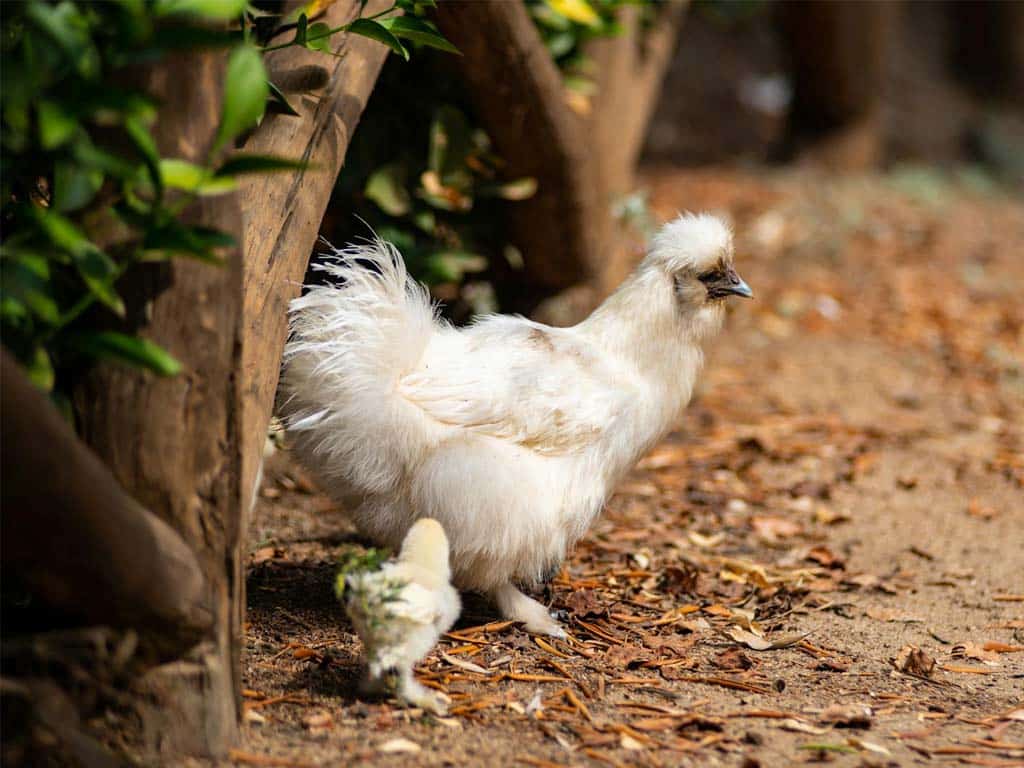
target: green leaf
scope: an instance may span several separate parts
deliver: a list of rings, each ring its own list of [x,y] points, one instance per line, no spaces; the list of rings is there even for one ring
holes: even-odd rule
[[[369,38],[386,45],[408,62],[409,54],[398,38],[378,22],[365,19],[357,19],[345,28],[347,32]]]
[[[156,15],[175,15],[186,14],[198,16],[213,20],[231,20],[241,15],[246,8],[247,0],[158,0],[155,7]]]
[[[183,255],[206,262],[220,265],[222,261],[215,252],[217,249],[234,247],[236,241],[229,234],[206,227],[187,227],[176,221],[172,221],[160,228],[147,232],[143,244],[142,259],[148,261],[164,260],[174,255]]]
[[[74,2],[64,2],[53,4],[38,2],[26,3],[26,15],[35,26],[51,38],[69,59],[77,72],[84,77],[91,78],[98,74],[100,67],[99,56],[91,40],[88,21]]]
[[[462,54],[452,43],[445,39],[435,25],[428,21],[412,16],[402,16],[393,18],[382,19],[379,24],[398,38],[402,38],[447,52],[459,55]]]
[[[449,105],[443,105],[435,111],[430,130],[430,142],[428,160],[428,168],[434,172],[445,185],[452,186],[453,176],[466,170],[466,157],[471,147],[471,133],[465,115],[459,110]]]
[[[214,151],[218,150],[226,143],[257,124],[264,112],[269,93],[267,75],[260,52],[250,44],[236,48],[231,54],[228,62],[225,83],[225,91],[220,124],[214,146]]]
[[[32,208],[34,217],[53,244],[69,254],[77,270],[92,294],[119,316],[124,316],[125,310],[123,302],[114,289],[112,283],[117,273],[117,268],[113,261],[67,219],[52,210]]]
[[[88,204],[103,185],[103,174],[98,171],[84,169],[72,162],[59,161],[55,164],[54,175],[53,207],[60,212],[66,212],[78,210]]]
[[[411,205],[411,199],[406,187],[407,175],[405,165],[395,162],[383,166],[374,171],[367,180],[364,190],[366,197],[373,201],[386,213],[393,216],[402,216],[409,212]]]
[[[59,322],[59,309],[51,293],[49,282],[49,267],[45,257],[35,254],[18,254],[11,257],[5,257],[0,263],[0,295],[5,316],[12,315],[23,316],[26,308],[41,321],[53,326]]]
[[[141,120],[135,117],[130,117],[123,122],[125,129],[133,143],[143,157],[153,183],[157,188],[159,193],[162,189],[163,182],[160,170],[160,156],[155,141],[147,128]]]
[[[277,104],[282,113],[292,116],[299,116],[299,112],[294,109],[282,91],[272,82],[268,81],[268,86],[273,103]]]
[[[308,19],[306,14],[302,13],[296,21],[296,30],[292,42],[293,44],[305,46],[307,41]]]
[[[246,174],[293,170],[305,170],[310,166],[305,161],[266,155],[238,153],[231,157],[215,171],[214,177],[228,177]]]
[[[160,346],[149,340],[117,332],[107,331],[82,333],[72,336],[68,341],[69,346],[82,354],[98,359],[115,360],[136,367],[146,368],[162,376],[175,376],[182,370],[181,363]]]
[[[159,164],[159,171],[163,184],[168,187],[198,194],[202,196],[211,196],[228,193],[234,190],[237,185],[235,179],[227,176],[215,177],[209,169],[180,159],[172,158],[162,158]]]
[[[455,282],[461,281],[465,273],[481,272],[487,268],[487,258],[475,253],[451,251],[441,251],[431,254],[429,261],[431,269],[439,280]]]
[[[45,392],[50,392],[53,388],[55,377],[54,370],[49,355],[43,346],[37,346],[26,366],[26,372],[29,378],[37,387]]]
[[[331,47],[330,36],[331,28],[327,23],[319,22],[310,26],[308,32],[308,38],[304,46],[311,50],[318,50],[324,52],[331,52]]]
[[[66,142],[74,135],[78,128],[78,123],[74,116],[68,113],[58,104],[48,101],[40,101],[37,111],[41,146],[47,150],[53,150]]]

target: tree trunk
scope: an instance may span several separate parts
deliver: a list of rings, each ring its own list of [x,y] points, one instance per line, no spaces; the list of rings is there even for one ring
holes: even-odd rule
[[[558,326],[574,323],[620,282],[633,262],[631,250],[611,214],[614,202],[632,189],[634,168],[678,30],[683,2],[671,2],[656,10],[655,22],[647,29],[642,29],[640,8],[626,7],[619,12],[624,31],[620,37],[591,41],[586,51],[597,63],[596,92],[589,117],[578,116],[567,104],[562,78],[522,2],[464,0],[440,4],[437,17],[442,31],[465,55],[458,61],[480,118],[505,163],[507,178],[530,176],[538,181],[537,195],[510,207],[510,238],[523,253],[530,294],[555,295],[538,306],[516,306]]]
[[[243,248],[230,252],[222,268],[180,259],[136,275],[143,287],[128,297],[137,301],[135,316],[146,318],[140,333],[165,347],[183,363],[183,374],[168,380],[113,366],[100,366],[75,394],[83,436],[135,498],[175,529],[194,550],[209,589],[214,628],[184,658],[151,670],[136,685],[146,753],[224,755],[236,738],[240,684],[244,583],[242,567],[246,517],[253,498],[287,329],[286,304],[296,295],[348,143],[388,50],[383,45],[362,37],[345,36],[340,58],[292,47],[267,56],[269,75],[290,97],[301,116],[268,115],[244,150],[304,159],[309,170],[251,177],[237,194],[202,200],[186,214],[195,221],[233,233]],[[211,52],[170,60],[153,72],[147,86],[164,106],[155,131],[161,155],[202,162],[219,120],[223,56]],[[355,18],[361,3],[347,0],[332,4],[322,19],[334,27]],[[368,5],[368,14],[387,7],[383,0]]]
[[[880,2],[792,0],[779,5],[780,23],[786,48],[790,56],[794,90],[789,129],[789,142],[794,153],[806,150],[805,158],[841,170],[854,170],[871,167],[880,162],[884,151],[880,107],[890,42],[900,8],[898,2]]]
[[[523,252],[526,275],[533,289],[551,294],[595,275],[604,261],[608,222],[599,194],[597,168],[583,121],[567,106],[561,77],[523,2],[453,0],[438,5],[437,20],[442,33],[462,51],[461,70],[479,116],[505,164],[508,178],[535,177],[538,187],[536,195],[511,207],[510,239]]]
[[[139,683],[139,709],[148,753],[224,754],[236,737],[240,665],[241,545],[243,531],[238,372],[241,358],[242,252],[235,247],[219,268],[185,258],[148,266],[135,277],[140,281],[158,280],[167,289],[155,296],[153,288],[127,291],[127,300],[137,305],[145,302],[144,315],[150,319],[138,332],[168,349],[184,366],[178,377],[158,378],[147,373],[111,365],[98,366],[75,395],[82,435],[136,500],[174,528],[191,547],[206,578],[214,626],[184,660],[153,669]],[[151,72],[146,87],[164,107],[153,131],[162,155],[203,163],[218,124],[224,64],[224,54],[213,52],[175,56]],[[199,200],[186,214],[192,220],[230,233],[242,244],[242,218],[237,194]]]

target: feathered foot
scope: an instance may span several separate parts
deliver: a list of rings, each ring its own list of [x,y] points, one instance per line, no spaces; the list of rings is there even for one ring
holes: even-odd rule
[[[545,607],[540,603],[524,594],[511,584],[505,584],[493,592],[492,596],[503,617],[515,621],[523,622],[526,630],[532,633],[547,635],[558,638],[563,638],[567,636],[564,630],[550,615]]]
[[[397,694],[398,698],[413,706],[419,707],[438,716],[448,715],[448,699],[442,693],[428,689],[417,681],[410,671],[403,671],[398,684]]]

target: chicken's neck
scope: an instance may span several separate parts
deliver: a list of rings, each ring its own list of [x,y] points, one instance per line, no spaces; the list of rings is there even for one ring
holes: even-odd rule
[[[576,327],[579,332],[592,340],[602,353],[616,359],[641,386],[644,394],[624,424],[618,426],[631,434],[618,436],[613,464],[629,465],[663,436],[679,416],[689,400],[702,362],[701,340],[720,323],[719,308],[699,309],[689,313],[679,307],[670,281],[662,274],[641,271],[635,273],[586,320]]]

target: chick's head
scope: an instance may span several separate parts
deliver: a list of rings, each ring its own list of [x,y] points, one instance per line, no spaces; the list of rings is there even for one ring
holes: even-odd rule
[[[644,267],[657,273],[664,279],[671,281],[675,301],[679,312],[715,326],[721,319],[724,309],[724,300],[730,296],[752,297],[752,290],[736,271],[733,264],[734,254],[732,234],[729,228],[721,219],[709,214],[684,214],[662,227],[653,240],[652,247],[644,263]]]
[[[404,539],[399,557],[400,561],[422,566],[446,580],[450,579],[449,556],[449,545],[444,529],[438,521],[430,518],[421,518],[412,525]]]

